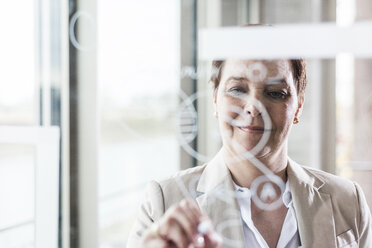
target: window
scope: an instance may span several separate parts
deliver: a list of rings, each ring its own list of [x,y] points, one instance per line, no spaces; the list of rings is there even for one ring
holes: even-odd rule
[[[372,119],[371,52],[369,40],[370,23],[360,21],[371,19],[368,1],[341,0],[319,1],[274,0],[204,0],[198,1],[150,0],[128,1],[107,0],[91,1],[33,1],[20,0],[3,3],[0,12],[0,24],[3,35],[0,45],[0,200],[0,247],[68,247],[124,247],[148,182],[153,179],[162,179],[176,172],[208,161],[221,148],[221,139],[213,112],[211,83],[207,83],[212,72],[210,63],[213,56],[228,57],[246,55],[247,44],[238,43],[247,37],[242,25],[249,23],[265,23],[277,26],[268,37],[259,32],[248,42],[258,42],[255,50],[266,56],[295,56],[288,53],[297,47],[295,54],[307,57],[308,84],[304,111],[299,124],[293,128],[289,142],[289,155],[298,162],[344,176],[360,183],[371,206],[372,136],[370,124]],[[291,31],[290,36],[303,32],[298,39],[306,45],[294,43],[290,48],[283,39],[280,47],[270,40],[270,52],[262,49],[264,41],[276,31]],[[327,40],[321,35],[324,30],[338,34],[357,34],[358,46],[349,47],[332,36]],[[325,43],[308,49],[308,40]],[[303,39],[310,34],[318,34],[318,39]],[[40,215],[48,206],[50,215]],[[50,239],[39,239],[46,235]],[[236,39],[230,38],[239,33]],[[53,226],[46,230],[45,225]]]
[[[180,166],[179,147],[177,140],[176,114],[178,106],[178,91],[180,87],[180,81],[179,72],[180,68],[179,33],[180,24],[179,1],[160,1],[143,0],[130,2],[116,1],[98,1],[98,52],[99,118],[100,128],[98,176],[99,189],[99,221],[100,247],[125,247],[126,238],[134,221],[144,188],[149,181],[156,178],[162,178],[179,170]]]

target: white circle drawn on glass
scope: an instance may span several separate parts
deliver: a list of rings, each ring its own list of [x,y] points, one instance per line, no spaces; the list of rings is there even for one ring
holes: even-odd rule
[[[264,66],[262,62],[254,62],[248,66],[247,72],[247,76],[250,81],[255,82],[260,82],[264,80],[266,78],[267,74],[267,69],[265,65]]]
[[[259,160],[255,159],[255,155],[262,150],[267,143],[270,137],[271,133],[272,124],[271,119],[266,109],[262,103],[258,99],[252,98],[250,103],[256,107],[260,114],[264,122],[264,131],[262,136],[258,143],[251,150],[247,150],[236,141],[232,139],[232,145],[240,146],[244,152],[238,152],[238,154],[232,158],[225,158],[225,160],[234,162],[243,160],[247,159],[259,170],[266,175],[261,177],[257,178],[258,181],[255,180],[256,183],[259,182],[265,178],[265,180],[279,187],[282,194],[285,188],[282,179],[274,174],[263,164]],[[252,118],[250,114],[244,112],[244,109],[238,106],[234,105],[230,107],[230,111],[239,115],[233,119],[228,114],[224,115],[219,114],[224,122],[231,126],[239,126],[240,123],[244,123],[244,125],[251,125]],[[253,188],[252,194],[252,198],[256,205],[262,209],[274,210],[279,207],[282,203],[279,196],[279,200],[272,203],[268,204],[258,197],[257,188]],[[276,192],[273,192],[274,198],[278,197],[277,196]],[[242,117],[242,120],[236,120],[239,116]],[[236,199],[240,196],[235,195]],[[224,195],[227,193],[225,191]],[[231,192],[233,195],[235,194]]]
[[[273,174],[266,171],[268,170],[265,165],[254,159],[256,154],[265,146],[270,136],[271,132],[271,127],[272,123],[268,113],[266,109],[260,101],[254,99],[254,104],[261,114],[264,122],[264,129],[265,131],[263,136],[255,147],[249,151],[244,152],[235,158],[243,159],[247,159],[251,161],[254,166],[255,166],[265,174],[267,175],[266,178],[273,178],[270,183],[277,184],[282,192],[284,189],[284,184],[280,178]],[[183,99],[182,108],[188,107],[188,109],[194,112],[192,123],[197,124],[197,114],[193,104],[194,101],[206,93],[198,92],[190,96],[185,95],[187,94],[180,95]],[[186,151],[192,156],[198,160],[206,163],[209,159],[205,156],[199,153],[192,148],[190,146],[187,142],[192,140],[183,138],[179,132],[179,139],[181,144]],[[267,208],[274,209],[281,205],[276,203],[266,204],[258,199],[257,194],[252,194],[255,196],[253,200],[258,202],[256,205],[262,208]],[[243,109],[237,106],[231,106],[232,112],[239,114],[243,114]],[[224,117],[226,122],[231,126],[235,126],[236,124],[235,120],[227,116],[228,117]],[[251,117],[242,116],[246,121],[250,121]]]
[[[233,106],[230,106],[231,112],[238,114],[238,115],[243,117],[243,121],[238,121],[234,119],[229,116],[223,116],[226,120],[226,122],[232,126],[236,127],[237,126],[242,122],[248,125],[250,124],[247,124],[252,122],[252,118],[251,115],[244,114],[244,110],[240,107],[235,105],[231,105]]]
[[[252,199],[256,205],[257,206],[262,209],[267,210],[273,210],[279,207],[283,204],[281,197],[278,197],[278,199],[271,203],[265,203],[258,194],[258,190],[259,186],[263,183],[272,183],[278,186],[281,192],[280,195],[284,195],[283,194],[285,190],[285,185],[282,179],[278,176],[274,174],[270,174],[272,175],[263,175],[259,177],[256,178],[253,182],[250,189],[252,194]],[[275,191],[275,195],[277,194]]]
[[[176,122],[177,127],[178,125],[178,134],[179,138],[182,138],[183,142],[180,143],[189,143],[193,140],[194,140],[197,135],[198,131],[198,127],[197,123],[198,119],[197,112],[192,102],[189,102],[187,97],[185,93],[181,91],[180,90],[180,95],[183,100],[183,101],[178,108]]]
[[[269,85],[273,85],[281,83],[283,80],[283,75],[281,75],[280,70],[278,70],[276,75],[271,77],[268,77],[265,83]],[[270,62],[275,63],[278,68],[284,68],[280,66],[280,60],[269,60]],[[289,69],[290,73],[293,79],[294,76],[293,75],[292,69]]]
[[[80,17],[83,17],[87,19],[91,25],[92,26],[92,30],[95,30],[96,24],[93,18],[88,12],[82,11],[76,11],[71,18],[69,28],[69,35],[71,44],[78,50],[83,51],[88,51],[92,49],[96,46],[96,43],[94,42],[91,44],[87,46],[88,45],[81,45],[79,41],[77,39],[75,32],[75,27],[77,22]]]
[[[266,144],[270,136],[271,132],[266,130],[271,130],[272,125],[271,120],[268,113],[266,109],[260,101],[254,99],[253,103],[260,112],[264,122],[264,131],[263,135],[257,145],[249,151],[247,150],[239,154],[232,161],[240,161],[244,159],[248,159],[254,157],[257,153],[261,151]],[[197,135],[197,127],[195,128],[189,128],[192,132],[185,138],[181,131],[183,131],[179,127],[178,138],[180,143],[183,148],[192,156],[199,161],[206,163],[211,159],[205,155],[201,154],[191,147],[189,144]],[[184,108],[188,108],[189,111],[194,113],[193,114],[189,113],[189,114],[193,119],[188,122],[184,120],[186,124],[187,123],[194,123],[195,126],[197,126],[197,113],[193,105],[194,101],[207,94],[206,92],[198,92],[188,96],[181,91],[180,95],[183,100],[179,108],[181,110]],[[234,121],[228,116],[221,115],[224,119],[229,125],[233,125]],[[237,106],[232,106],[232,111],[237,111],[239,107]]]
[[[182,129],[180,126],[178,129],[178,139],[181,145],[184,149],[186,152],[199,161],[204,162],[204,163],[208,162],[211,158],[198,152],[193,148],[191,147],[189,143],[193,140],[194,140],[197,135],[197,124],[198,121],[197,112],[193,104],[194,101],[202,97],[207,95],[207,92],[197,92],[189,96],[187,96],[184,92],[180,91],[180,95],[182,99],[182,102],[179,107],[179,110],[182,110],[183,108],[187,108],[188,110],[193,112],[193,114],[189,113],[189,114],[193,119],[186,121],[185,119],[181,120],[185,123],[193,123],[196,127],[194,128],[189,127],[191,131],[196,131],[192,133],[191,133],[185,137],[182,132],[181,133]],[[182,111],[177,111],[180,112]]]
[[[240,161],[244,159],[248,159],[253,157],[263,149],[270,137],[271,133],[272,124],[271,119],[266,109],[261,102],[256,99],[252,99],[252,103],[259,111],[264,123],[264,131],[262,136],[258,143],[252,149],[248,150],[242,147],[245,151],[241,152],[236,156],[233,159],[229,158],[232,162]],[[247,117],[250,115],[244,113],[244,110],[238,106],[234,105],[230,107],[231,112],[235,113],[243,117],[243,120],[251,121],[251,117]],[[224,119],[222,120],[231,126],[236,127],[237,122],[229,116],[220,114],[220,117]],[[236,141],[232,140],[237,146],[241,146]]]

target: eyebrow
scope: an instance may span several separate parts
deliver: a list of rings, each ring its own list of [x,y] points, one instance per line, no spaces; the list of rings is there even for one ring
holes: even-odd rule
[[[272,78],[268,78],[266,81],[266,82],[268,85],[281,84],[287,84],[286,79],[281,77],[270,77]]]
[[[265,84],[270,86],[273,85],[281,85],[287,87],[289,86],[286,79],[282,77],[269,77],[265,82]],[[229,76],[231,77],[227,78],[226,82],[229,82],[233,80],[236,81],[243,81],[248,80],[247,78],[239,76]]]
[[[239,81],[243,81],[247,79],[243,77],[230,76],[232,77],[229,77],[226,81],[226,82],[232,80]]]

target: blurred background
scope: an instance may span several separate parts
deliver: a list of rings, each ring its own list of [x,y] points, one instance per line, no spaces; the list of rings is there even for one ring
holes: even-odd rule
[[[218,151],[221,145],[212,106],[210,76],[210,61],[200,56],[199,36],[202,31],[235,27],[250,23],[285,25],[296,30],[303,24],[319,27],[327,23],[340,27],[351,28],[358,23],[368,23],[372,18],[372,2],[365,0],[314,0],[308,1],[286,0],[140,0],[136,1],[100,0],[15,0],[1,1],[0,24],[2,35],[0,46],[0,248],[28,248],[81,247],[124,248],[147,182],[164,178],[180,170],[204,163]],[[308,85],[304,110],[299,124],[292,130],[289,147],[290,156],[299,163],[318,168],[356,181],[362,186],[371,207],[372,201],[372,61],[369,55],[355,56],[351,51],[341,51],[333,56],[324,57],[315,50],[308,50]],[[332,40],[325,45],[339,42],[331,37],[319,37]],[[52,146],[58,153],[49,152]]]

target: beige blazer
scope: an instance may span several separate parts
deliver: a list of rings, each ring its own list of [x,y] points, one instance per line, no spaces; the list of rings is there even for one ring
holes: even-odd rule
[[[317,170],[301,166],[289,159],[287,170],[298,226],[302,247],[306,248],[359,247],[372,247],[371,215],[361,188],[354,182]],[[132,248],[139,247],[139,240],[143,233],[153,222],[158,220],[170,206],[180,201],[186,197],[193,197],[198,203],[200,207],[211,219],[215,228],[223,237],[224,242],[222,247],[244,247],[243,227],[238,204],[236,198],[231,195],[234,189],[233,182],[229,171],[224,162],[221,150],[208,164],[182,171],[170,178],[160,182],[153,181],[148,185],[146,200],[141,206],[137,220],[129,237],[127,247]]]

